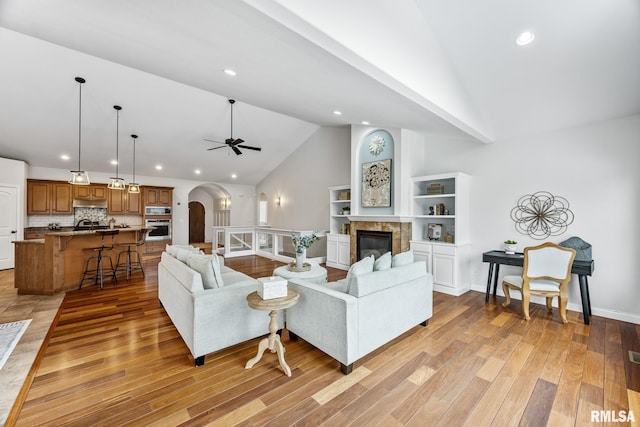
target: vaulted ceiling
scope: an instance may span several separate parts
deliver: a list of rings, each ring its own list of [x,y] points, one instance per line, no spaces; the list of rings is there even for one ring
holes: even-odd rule
[[[82,170],[114,172],[116,125],[114,104],[121,105],[119,136],[120,174],[129,176],[132,166],[131,133],[138,134],[136,174],[255,185],[321,126],[359,124],[365,120],[377,127],[407,128],[429,135],[473,139],[483,143],[551,131],[640,113],[640,3],[635,0],[537,0],[487,0],[311,1],[295,0],[192,0],[181,2],[166,0],[0,0],[0,157],[22,159],[35,166],[76,169],[78,157],[78,86],[73,77],[84,77],[82,108]],[[214,144],[203,139],[224,141],[231,133],[228,98],[235,98],[233,136],[263,149],[262,153],[246,150],[239,157],[226,148],[207,152]],[[519,47],[514,40],[525,29],[536,34],[533,43]],[[225,75],[223,69],[234,69],[236,76]]]

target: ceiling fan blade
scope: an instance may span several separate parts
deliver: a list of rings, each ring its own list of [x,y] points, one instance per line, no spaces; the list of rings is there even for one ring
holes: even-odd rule
[[[235,145],[231,145],[232,150],[238,155],[241,155],[242,153]]]
[[[204,141],[216,143],[221,144],[225,144],[222,142],[210,139],[203,138]]]
[[[243,145],[238,145],[236,146],[244,149],[248,149],[257,151],[261,151],[261,149],[260,147],[256,147]]]
[[[240,144],[245,141],[239,138],[238,139],[232,140],[233,141],[229,144],[232,145],[236,145]]]
[[[207,149],[207,151],[209,151],[222,148],[226,148],[225,145],[220,145],[222,146],[214,147]]]

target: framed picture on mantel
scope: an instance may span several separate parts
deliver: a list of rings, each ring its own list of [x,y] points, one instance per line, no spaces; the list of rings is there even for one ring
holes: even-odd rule
[[[362,207],[387,207],[391,206],[391,159],[362,163],[362,192],[361,203]]]

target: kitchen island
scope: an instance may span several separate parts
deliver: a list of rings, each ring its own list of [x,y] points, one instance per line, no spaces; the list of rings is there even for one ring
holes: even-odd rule
[[[87,249],[101,246],[102,242],[100,234],[95,230],[84,230],[80,231],[46,231],[43,239],[15,241],[15,286],[18,290],[18,294],[52,295],[79,287],[86,259],[91,256],[96,255],[94,251]],[[115,269],[118,253],[126,248],[116,247],[120,243],[137,242],[145,227],[116,228],[120,231],[115,237],[115,248],[109,251],[105,250],[102,254],[111,256]],[[105,246],[110,246],[111,238],[105,239]],[[85,284],[86,287],[94,284]]]

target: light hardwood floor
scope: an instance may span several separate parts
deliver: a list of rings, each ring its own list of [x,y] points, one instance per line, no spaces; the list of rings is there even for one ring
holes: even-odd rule
[[[31,323],[23,335],[0,372],[0,425],[2,425],[21,389],[35,360],[37,354],[58,311],[64,295],[48,296],[18,295],[14,285],[13,270],[1,270],[0,275],[0,323],[7,323],[22,320],[31,319]]]
[[[90,287],[68,293],[53,331],[38,360],[39,365],[22,405],[18,401],[8,420],[22,426],[219,425],[321,425],[334,426],[353,425],[422,426],[591,425],[591,410],[629,411],[629,400],[637,395],[640,377],[637,366],[628,363],[627,349],[639,350],[640,325],[594,317],[590,326],[582,324],[580,313],[568,312],[569,324],[563,326],[556,311],[550,316],[542,306],[532,305],[531,322],[523,321],[518,300],[505,310],[497,299],[484,304],[484,294],[469,292],[458,298],[434,292],[434,315],[427,327],[417,326],[355,364],[352,375],[343,376],[336,361],[302,340],[290,341],[285,330],[282,338],[293,377],[285,377],[274,354],[267,353],[252,369],[244,370],[244,362],[255,355],[258,338],[206,356],[206,364],[195,369],[189,352],[157,299],[157,260],[145,261],[146,279],[105,286],[104,291]],[[254,256],[226,260],[226,265],[257,277],[267,276],[278,263]],[[330,280],[345,276],[344,271],[329,269]],[[265,314],[265,335],[268,319]]]

